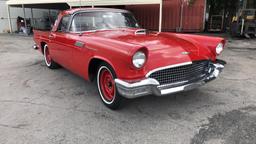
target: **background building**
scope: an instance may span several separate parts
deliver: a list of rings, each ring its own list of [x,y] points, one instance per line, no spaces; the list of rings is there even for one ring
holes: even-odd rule
[[[207,17],[205,25],[207,31],[215,31],[224,32],[229,31],[234,17],[239,17],[240,14],[241,16],[241,11],[248,10],[252,12],[252,14],[254,10],[252,9],[256,9],[256,0],[224,0],[226,1],[220,0],[207,0],[206,7],[206,13]],[[256,14],[254,12],[254,20]]]
[[[193,32],[199,32],[204,30],[204,17],[206,1],[204,0],[163,0],[163,18],[162,27],[163,31],[172,31]],[[142,26],[148,29],[150,29],[157,30],[158,26],[158,15],[159,7],[156,5],[139,5],[137,6],[126,6],[126,10],[127,9],[133,12]]]
[[[5,32],[9,31],[8,15],[6,1],[9,1],[7,0],[0,0],[0,33],[7,33]],[[48,9],[30,8],[25,8],[25,17],[28,19],[32,19],[32,17],[35,19],[39,19],[46,15],[48,15],[49,11],[52,13],[56,11],[57,10]],[[23,9],[18,7],[10,7],[10,15],[12,27],[14,31],[14,32],[18,30],[17,27],[17,17],[19,16],[24,18],[24,16]],[[33,17],[32,14],[32,10],[33,12]]]
[[[41,2],[30,0],[8,0],[13,2],[10,5],[10,10],[11,24],[13,31],[17,31],[17,24],[16,20],[18,16],[27,18],[31,20],[38,19],[48,15],[52,12],[57,13],[56,9],[68,9],[72,7],[80,7],[80,3],[83,6],[108,7],[118,8],[130,10],[132,12],[133,12],[142,27],[152,30],[158,30],[161,25],[163,31],[190,32],[198,32],[207,31],[222,32],[228,30],[232,21],[232,18],[237,15],[240,9],[256,9],[256,0],[186,0],[135,0],[131,1],[127,0],[81,0],[83,3],[76,2],[76,4],[69,2],[69,0],[64,1],[60,0],[38,0]],[[8,25],[8,21],[7,19],[8,15],[7,10],[6,0],[0,0],[0,33],[5,32],[10,29]],[[159,4],[151,4],[157,1],[161,1],[162,6],[162,10],[160,9]],[[23,11],[22,6],[24,6],[25,10],[25,16]],[[162,16],[159,15],[159,11],[162,11]],[[160,24],[159,20],[161,20],[161,24]],[[24,1],[24,4],[21,3]]]

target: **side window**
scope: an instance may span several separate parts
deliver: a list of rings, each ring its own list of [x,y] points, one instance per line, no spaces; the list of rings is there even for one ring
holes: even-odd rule
[[[74,17],[71,24],[70,31],[74,32],[87,31],[91,30],[95,30],[97,29],[96,24],[97,20],[98,21],[102,23],[102,21],[99,21],[100,15],[98,13],[84,12],[82,13],[80,13],[74,16]]]
[[[66,15],[65,17],[64,15],[60,23],[59,24],[57,31],[60,32],[66,32],[68,30],[68,26],[70,18],[70,15]]]

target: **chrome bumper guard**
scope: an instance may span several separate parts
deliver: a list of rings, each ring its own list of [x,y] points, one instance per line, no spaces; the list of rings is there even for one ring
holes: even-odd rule
[[[156,79],[151,78],[147,78],[142,80],[138,82],[133,83],[129,83],[125,81],[119,79],[115,79],[116,86],[119,93],[126,98],[131,99],[154,94],[152,95],[160,96],[175,93],[183,91],[191,90],[199,87],[210,81],[211,81],[218,77],[220,73],[224,67],[224,65],[219,63],[214,63],[212,68],[213,68],[212,72],[206,76],[202,79],[198,81],[192,82],[191,83],[180,86],[168,88],[163,88]]]

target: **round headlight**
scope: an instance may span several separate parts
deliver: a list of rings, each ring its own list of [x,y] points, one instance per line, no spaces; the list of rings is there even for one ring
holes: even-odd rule
[[[216,52],[218,55],[221,54],[222,50],[223,52],[224,45],[221,43],[219,43],[216,48]]]
[[[139,51],[135,53],[132,60],[133,64],[136,68],[140,68],[145,64],[146,60],[146,56],[144,52],[140,51]]]

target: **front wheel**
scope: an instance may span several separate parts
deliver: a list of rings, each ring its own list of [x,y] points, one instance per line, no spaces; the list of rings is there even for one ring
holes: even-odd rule
[[[124,98],[123,97],[119,95],[118,91],[117,91],[114,79],[116,78],[116,75],[114,71],[110,65],[106,63],[102,63],[98,68],[97,77],[97,85],[100,96],[102,101],[105,105],[111,109],[118,109],[120,105]]]

